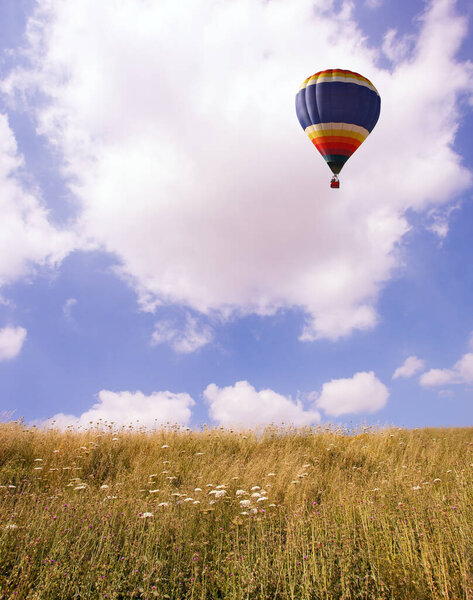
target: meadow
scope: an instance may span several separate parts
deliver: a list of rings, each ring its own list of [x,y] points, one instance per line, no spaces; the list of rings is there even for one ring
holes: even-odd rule
[[[432,429],[362,428],[350,431],[332,426],[300,429],[270,427],[261,432],[208,428],[192,431],[170,426],[152,431],[129,427],[116,428],[113,423],[81,430],[28,427],[21,420],[0,423],[0,599],[24,600],[99,599],[231,600],[434,599],[465,600],[473,598],[473,428]]]

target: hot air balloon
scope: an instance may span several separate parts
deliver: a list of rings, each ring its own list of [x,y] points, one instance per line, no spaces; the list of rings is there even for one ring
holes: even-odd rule
[[[332,188],[339,188],[338,175],[348,159],[364,141],[377,123],[380,112],[380,95],[372,83],[365,77],[352,71],[340,69],[329,69],[316,73],[304,80],[296,96],[296,111],[299,122],[307,135],[321,154],[334,174],[331,183]]]

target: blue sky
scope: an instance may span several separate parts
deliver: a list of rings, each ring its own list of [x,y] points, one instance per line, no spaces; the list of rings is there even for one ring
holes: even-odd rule
[[[471,7],[466,1],[398,2],[391,0],[342,1],[196,2],[103,2],[0,0],[0,412],[40,424],[50,417],[62,424],[103,420],[148,425],[170,421],[194,428],[204,423],[251,427],[272,423],[369,423],[414,427],[471,425],[473,414],[473,290],[472,251],[473,85]],[[293,99],[302,80],[313,72],[333,66],[360,72],[372,80],[382,96],[381,115],[375,130],[342,171],[340,190],[329,190],[330,171],[299,128]]]

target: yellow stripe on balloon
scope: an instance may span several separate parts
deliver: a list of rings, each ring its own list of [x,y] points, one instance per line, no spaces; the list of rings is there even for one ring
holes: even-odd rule
[[[305,132],[311,140],[323,136],[338,136],[351,137],[360,141],[363,142],[369,134],[368,130],[360,126],[343,123],[319,123],[321,124],[311,125],[306,128]]]

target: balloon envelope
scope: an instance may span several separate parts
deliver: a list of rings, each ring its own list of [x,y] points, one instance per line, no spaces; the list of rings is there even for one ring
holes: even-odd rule
[[[329,69],[316,73],[309,77],[302,83],[296,96],[296,113],[302,127],[317,149],[322,155],[335,175],[339,173],[348,159],[357,149],[373,129],[380,115],[380,95],[372,83],[362,75],[348,70],[338,69]]]

